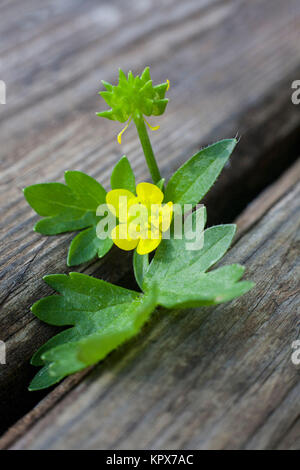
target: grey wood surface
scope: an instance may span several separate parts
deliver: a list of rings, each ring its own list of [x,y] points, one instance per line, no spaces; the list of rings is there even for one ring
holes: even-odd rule
[[[239,239],[258,223],[277,202],[290,192],[293,187],[300,181],[300,159],[274,183],[266,188],[246,209],[236,220],[237,226],[237,232],[235,238],[235,242]],[[59,401],[78,384],[82,381],[84,377],[90,373],[90,368],[66,379],[52,391],[34,408],[14,425],[9,430],[0,440],[0,449],[8,448],[11,446],[23,436],[45,415],[54,408]],[[288,448],[295,444],[297,436],[292,434],[289,438],[289,433],[285,436],[289,441]],[[296,422],[294,432],[298,432],[297,421]],[[295,339],[294,331],[290,339]]]
[[[137,339],[113,353],[13,445],[13,449],[256,449],[300,448],[300,430],[299,426],[300,408],[300,369],[291,362],[292,344],[299,333],[300,297],[299,292],[300,261],[299,256],[300,234],[299,212],[300,206],[300,183],[297,183],[260,221],[240,238],[221,264],[239,262],[247,265],[247,277],[256,281],[256,287],[241,298],[227,304],[212,308],[168,312],[160,311]]]
[[[299,109],[291,103],[291,82],[300,76],[299,42],[300,3],[296,0],[185,0],[153,0],[134,2],[127,0],[98,1],[94,0],[47,0],[42,2],[28,0],[0,2],[0,77],[7,83],[7,104],[0,107],[0,225],[0,280],[0,339],[6,341],[8,364],[0,367],[0,433],[44,397],[44,393],[27,394],[26,388],[35,371],[28,363],[31,355],[55,330],[36,320],[28,310],[32,303],[50,292],[40,279],[45,274],[68,271],[65,262],[70,236],[43,237],[33,232],[32,227],[37,218],[24,201],[21,190],[26,185],[46,181],[61,181],[65,169],[82,170],[99,179],[106,186],[112,167],[124,152],[128,155],[139,181],[147,179],[147,171],[134,130],[128,129],[121,148],[114,137],[120,129],[118,125],[95,117],[95,112],[105,107],[97,95],[102,78],[114,81],[118,66],[138,72],[150,64],[154,83],[170,78],[170,102],[167,113],[158,120],[162,130],[151,135],[163,175],[167,177],[197,149],[220,138],[241,135],[241,140],[231,162],[206,201],[211,222],[225,222],[234,218],[256,194],[288,167],[298,154],[300,136]],[[105,260],[87,264],[77,270],[104,278],[112,282],[132,283],[127,273],[128,258],[117,256],[115,249]],[[70,389],[77,379],[69,379]]]

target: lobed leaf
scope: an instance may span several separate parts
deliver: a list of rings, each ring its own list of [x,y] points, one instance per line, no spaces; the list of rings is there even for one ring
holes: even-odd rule
[[[102,257],[111,249],[112,243],[111,239],[101,240],[97,237],[96,230],[96,226],[100,219],[96,214],[97,207],[101,204],[105,204],[106,192],[102,185],[91,177],[79,171],[69,171],[65,172],[65,184],[59,183],[48,183],[32,185],[24,189],[24,195],[27,201],[34,210],[40,215],[46,217],[36,223],[34,230],[44,235],[55,235],[70,231],[75,231],[86,229],[79,233],[73,240],[69,249],[67,261],[68,266],[74,266],[91,260],[96,256]]]
[[[32,364],[45,366],[38,373],[30,385],[29,390],[35,390],[47,387],[55,383],[64,377],[98,361],[104,357],[112,350],[138,333],[140,329],[156,306],[156,291],[155,287],[149,294],[140,294],[79,273],[70,273],[70,275],[51,275],[44,278],[46,282],[61,294],[44,298],[33,305],[32,312],[40,319],[50,324],[57,325],[73,325],[73,327],[62,332],[51,339],[36,352],[32,359]]]
[[[158,249],[145,275],[142,288],[150,290],[153,283],[158,286],[158,304],[167,308],[182,308],[188,306],[197,306],[217,304],[238,297],[253,287],[253,282],[238,282],[244,272],[244,268],[238,265],[226,266],[210,272],[205,272],[223,257],[230,245],[235,233],[235,225],[229,224],[209,228],[203,232],[203,247],[199,250],[187,250],[186,245],[190,240],[190,232],[183,233],[182,239],[164,239]],[[192,219],[190,226],[192,231],[196,228],[197,223],[204,226],[206,219],[206,208],[202,207],[187,217]]]

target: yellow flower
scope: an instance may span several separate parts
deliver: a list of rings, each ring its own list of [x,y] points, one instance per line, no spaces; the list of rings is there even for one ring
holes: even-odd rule
[[[106,197],[106,201],[110,210],[119,219],[119,224],[111,231],[111,237],[114,243],[120,248],[127,251],[132,250],[136,248],[138,254],[143,255],[151,252],[156,249],[162,239],[162,233],[169,229],[172,219],[173,206],[172,202],[162,205],[164,194],[156,185],[149,183],[139,183],[136,188],[136,195],[125,189],[116,189],[107,193]]]

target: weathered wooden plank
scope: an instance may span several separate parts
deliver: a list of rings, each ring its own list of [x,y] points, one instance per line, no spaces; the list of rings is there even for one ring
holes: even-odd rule
[[[187,310],[177,313],[160,312],[136,340],[112,354],[13,445],[12,449],[126,449],[130,448],[171,449],[197,448],[202,449],[242,449],[299,448],[300,385],[299,370],[291,361],[291,346],[299,331],[299,241],[300,183],[298,183],[250,230],[243,235],[226,257],[223,263],[240,262],[247,266],[247,277],[256,281],[256,287],[243,297],[227,304],[212,308]]]
[[[95,67],[95,56],[103,49],[113,58],[119,48],[118,56],[123,53],[120,45],[140,40],[142,32],[178,21],[182,10],[178,1],[171,15],[167,14],[166,5],[150,2],[142,8],[133,7],[129,1],[124,9],[124,2],[110,2],[111,8],[117,8],[118,22],[106,21],[107,12],[111,11],[107,3],[99,7],[99,2],[94,2],[95,8],[91,8],[91,3],[79,2],[82,7],[67,10],[68,22],[61,21],[61,2],[55,2],[54,9],[58,9],[60,13],[46,18],[39,33],[34,27],[32,37],[19,38],[16,51],[6,50],[2,64],[3,77],[7,83],[9,94],[14,97],[0,112],[3,119],[0,127],[5,144],[1,149],[1,180],[0,195],[2,235],[1,240],[1,291],[0,338],[6,341],[8,364],[0,370],[1,432],[21,414],[28,410],[43,394],[31,395],[25,392],[32,370],[28,363],[33,350],[53,333],[53,329],[37,324],[28,312],[28,308],[39,296],[47,292],[40,277],[47,272],[66,272],[65,257],[69,237],[57,237],[50,240],[37,236],[32,231],[33,220],[31,211],[24,202],[20,190],[22,186],[40,180],[61,179],[65,164],[70,168],[84,169],[81,165],[87,163],[85,170],[92,174],[103,172],[102,181],[108,176],[114,162],[120,155],[120,149],[107,144],[103,133],[100,141],[96,130],[100,122],[93,117],[94,108],[84,104],[84,99],[95,97],[100,80],[106,72],[99,73],[103,66]],[[32,14],[37,19],[42,9],[36,2],[29,7],[21,6],[19,2],[1,24],[7,28],[14,27],[16,16],[24,26]],[[110,272],[102,269],[102,262],[92,267],[92,272],[113,281],[117,279],[127,263],[126,256],[119,260],[108,257],[105,262],[110,265]],[[93,79],[84,86],[84,96],[74,90],[74,75],[90,74],[82,61],[82,56],[94,68]],[[72,89],[72,96],[81,96],[77,115],[65,109]],[[182,19],[204,6],[206,2],[189,2]],[[127,42],[119,34],[120,20],[124,28],[129,28]],[[110,76],[115,76],[118,58],[110,66]],[[49,106],[57,94],[61,96],[50,114]],[[157,14],[148,21],[149,11],[155,4]],[[84,106],[88,109],[89,119],[83,123]],[[91,163],[87,155],[93,148],[96,152]],[[145,176],[146,172],[139,151],[139,163]],[[60,88],[63,73],[67,86]],[[47,77],[43,81],[39,73],[42,69]],[[44,122],[43,130],[39,125],[42,115]],[[90,133],[90,122],[94,122],[94,129]],[[30,176],[26,182],[20,174]],[[117,30],[115,42],[110,44]],[[86,130],[90,136],[86,142]],[[107,23],[102,32],[103,21]],[[91,46],[93,56],[88,52]],[[86,7],[86,15],[81,13]],[[137,19],[141,24],[134,25]],[[43,99],[38,99],[41,92]]]
[[[300,161],[298,160],[291,168],[284,173],[279,180],[278,180],[259,195],[236,220],[237,226],[237,233],[235,238],[235,242],[241,238],[251,228],[286,194],[293,188],[300,179]],[[22,419],[11,428],[0,440],[0,448],[6,448],[27,432],[30,427],[52,408],[67,393],[79,383],[89,373],[89,369],[66,379],[60,384],[43,400],[31,411]],[[287,435],[284,440],[288,439]]]
[[[249,200],[284,168],[296,155],[299,138],[299,111],[290,101],[290,83],[300,73],[298,30],[300,11],[299,2],[263,1],[185,1],[150,1],[137,8],[130,2],[76,2],[77,8],[71,8],[72,2],[54,2],[49,14],[42,13],[53,2],[32,2],[8,2],[4,10],[2,37],[15,25],[15,17],[20,19],[20,33],[14,43],[3,40],[0,75],[8,84],[8,104],[0,108],[1,167],[0,184],[1,230],[1,288],[0,338],[7,343],[9,365],[0,368],[0,410],[2,430],[40,398],[43,394],[26,394],[25,389],[34,371],[27,363],[33,351],[53,333],[53,329],[36,321],[28,311],[30,304],[50,291],[42,284],[41,275],[53,272],[66,272],[65,259],[69,236],[43,238],[31,230],[35,217],[22,198],[21,187],[38,181],[61,180],[64,169],[80,169],[106,182],[113,164],[125,150],[132,162],[139,180],[145,179],[147,173],[134,131],[128,131],[122,149],[109,137],[119,129],[111,123],[97,120],[92,113],[101,107],[94,102],[100,78],[114,79],[117,66],[131,66],[138,71],[145,65],[145,56],[152,67],[154,81],[169,77],[172,83],[168,116],[161,118],[162,130],[152,138],[166,177],[197,148],[217,139],[239,133],[243,137],[232,161],[207,202],[212,221],[232,219]],[[116,258],[113,253],[103,261],[85,266],[81,270],[115,282],[126,269],[127,257]],[[29,23],[35,7],[37,12],[31,32],[21,26]]]
[[[296,183],[300,181],[300,160],[298,159],[282,176],[271,185],[266,188],[259,196],[247,206],[247,209],[240,214],[235,221],[237,228],[235,239],[236,240],[242,237],[244,233],[245,233],[263,217],[267,211],[273,207],[277,201],[283,197]]]

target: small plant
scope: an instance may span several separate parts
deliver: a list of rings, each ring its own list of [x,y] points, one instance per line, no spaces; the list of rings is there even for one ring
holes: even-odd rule
[[[68,266],[76,265],[105,255],[115,243],[121,250],[133,251],[133,267],[136,280],[142,292],[132,291],[80,273],[46,275],[43,280],[58,293],[39,300],[32,307],[32,312],[41,320],[52,325],[71,327],[53,337],[36,352],[31,361],[33,365],[42,367],[29,386],[29,390],[43,389],[56,383],[66,376],[98,362],[113,350],[137,334],[155,309],[160,306],[170,309],[213,305],[228,301],[243,294],[253,287],[253,282],[240,281],[245,269],[237,264],[210,269],[227,251],[235,233],[235,225],[231,224],[215,226],[204,230],[206,219],[206,207],[198,204],[214,183],[231,154],[237,142],[233,139],[223,140],[201,150],[176,171],[166,185],[160,174],[147,131],[146,125],[155,130],[145,119],[151,116],[160,116],[165,110],[169,99],[164,98],[169,86],[169,82],[153,86],[148,67],[139,77],[129,72],[127,77],[120,69],[118,86],[103,82],[106,91],[99,92],[111,109],[100,112],[98,116],[127,124],[118,136],[118,142],[131,121],[135,124],[152,180],[136,184],[134,173],[127,158],[123,156],[112,171],[111,180],[111,191],[106,192],[102,185],[89,176],[79,171],[66,171],[64,183],[47,183],[30,186],[24,190],[25,199],[42,218],[35,226],[36,231],[45,235],[54,235],[71,231],[80,231],[71,242],[67,259]],[[193,237],[202,241],[195,246],[190,244]],[[149,253],[156,251],[150,262]]]

